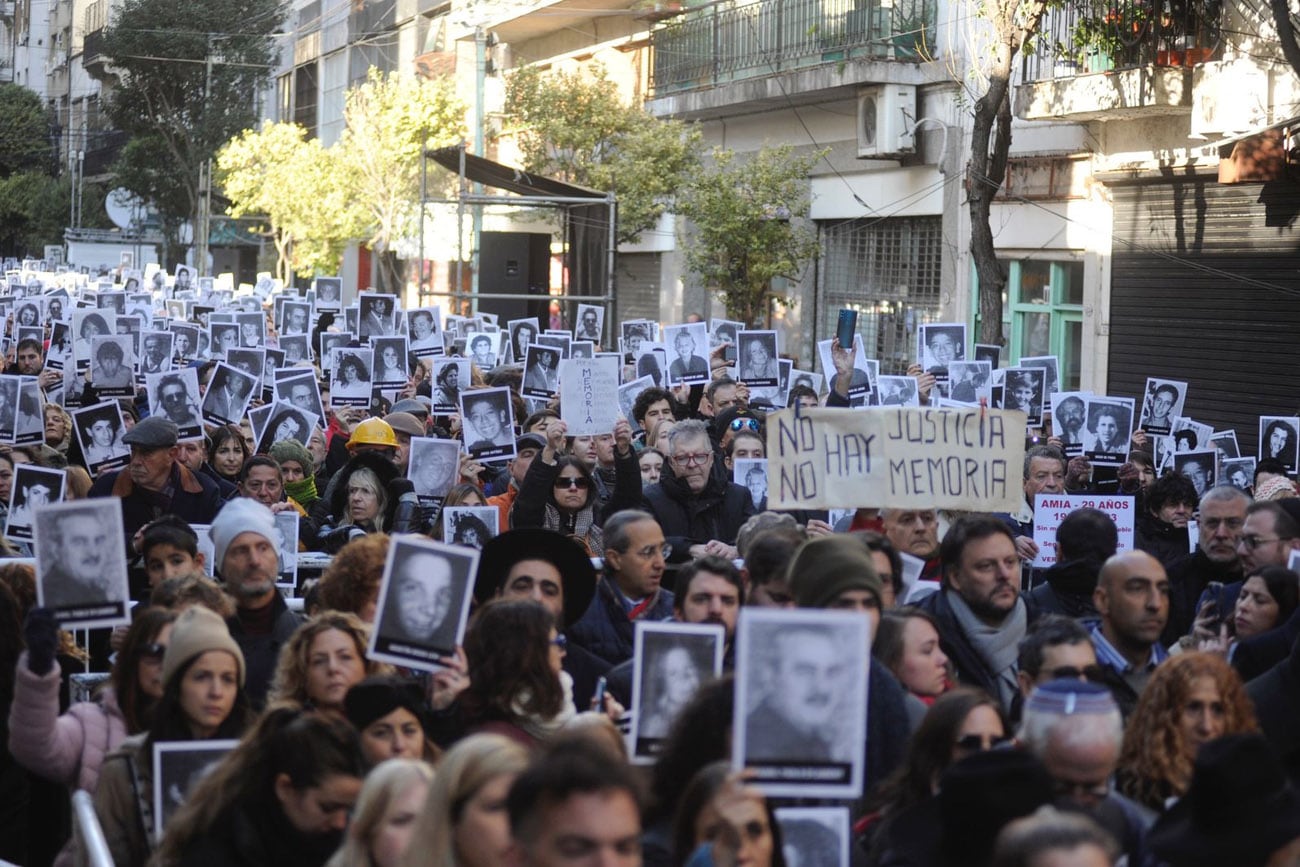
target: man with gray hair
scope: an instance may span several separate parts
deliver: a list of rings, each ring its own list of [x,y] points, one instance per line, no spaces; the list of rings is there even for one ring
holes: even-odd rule
[[[1119,758],[1124,729],[1120,712],[1109,690],[1098,684],[1069,679],[1046,682],[1033,690],[1026,703],[1018,738],[1020,746],[1041,760],[1054,782],[1056,806],[1087,815],[1108,830],[1122,846],[1130,864],[1140,863],[1144,837],[1155,816],[1114,790],[1112,780]]]
[[[1199,536],[1197,550],[1190,556],[1169,568],[1170,598],[1168,623],[1160,638],[1163,645],[1171,644],[1190,631],[1196,616],[1198,600],[1211,581],[1227,585],[1243,580],[1243,562],[1239,552],[1251,497],[1231,485],[1221,485],[1213,488],[1201,497],[1199,508]]]
[[[679,563],[706,555],[715,555],[735,559],[739,556],[734,545],[739,529],[756,512],[750,492],[743,486],[727,481],[722,475],[714,473],[715,454],[707,426],[699,420],[689,420],[678,423],[669,434],[668,453],[659,482],[645,488],[643,496],[648,510],[658,523],[671,549],[669,562]]]

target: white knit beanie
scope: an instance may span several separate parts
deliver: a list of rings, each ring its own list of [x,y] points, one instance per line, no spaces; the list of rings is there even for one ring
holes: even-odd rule
[[[250,498],[237,497],[226,503],[212,523],[209,534],[214,546],[214,566],[217,573],[221,574],[227,549],[234,538],[243,533],[250,532],[263,536],[278,550],[281,545],[273,514],[269,508]]]

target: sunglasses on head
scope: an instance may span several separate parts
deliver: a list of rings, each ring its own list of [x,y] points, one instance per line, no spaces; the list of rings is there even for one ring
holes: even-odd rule
[[[554,488],[563,488],[585,490],[590,487],[590,483],[586,478],[580,477],[557,477],[554,483]]]
[[[757,419],[750,417],[739,417],[732,420],[729,425],[730,431],[737,432],[746,429],[756,432],[759,430],[760,425]]]

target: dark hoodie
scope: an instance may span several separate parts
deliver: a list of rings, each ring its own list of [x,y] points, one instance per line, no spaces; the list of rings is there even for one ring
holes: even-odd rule
[[[679,563],[690,560],[689,546],[716,540],[733,545],[740,528],[755,512],[751,496],[747,488],[711,475],[702,491],[695,495],[673,472],[669,463],[665,463],[660,481],[645,488],[643,494],[647,510],[655,517],[673,551],[668,562]]]
[[[1098,617],[1098,612],[1093,603],[1093,596],[1101,564],[1081,559],[1057,563],[1043,572],[1045,582],[1034,588],[1029,595],[1043,613],[1056,613],[1073,618]]]

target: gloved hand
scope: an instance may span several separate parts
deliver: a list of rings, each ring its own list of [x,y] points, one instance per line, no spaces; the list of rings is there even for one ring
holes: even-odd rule
[[[53,668],[59,641],[58,626],[51,609],[37,607],[30,610],[24,626],[24,636],[28,652],[28,667],[35,675],[44,675]]]

